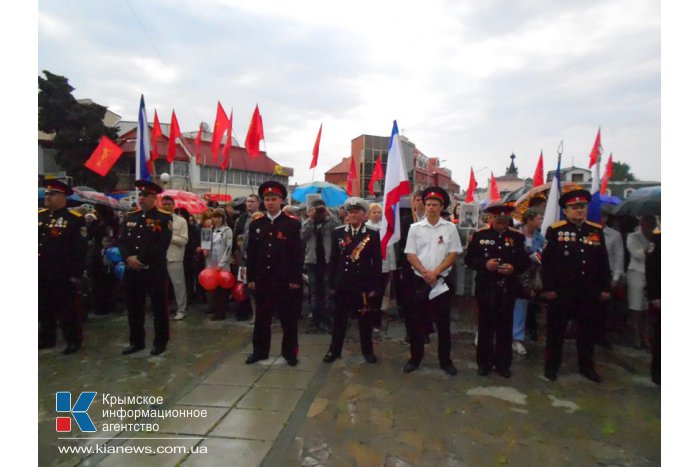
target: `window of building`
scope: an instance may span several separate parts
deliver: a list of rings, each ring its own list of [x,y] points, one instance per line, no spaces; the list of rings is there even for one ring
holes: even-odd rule
[[[178,161],[174,161],[173,164],[173,174],[174,176],[183,177],[188,177],[189,175],[189,164],[188,162]]]
[[[624,199],[626,199],[630,197],[636,190],[633,188],[626,188],[624,191]]]
[[[584,175],[581,173],[572,173],[571,176],[571,181],[574,182],[583,182],[584,180]]]

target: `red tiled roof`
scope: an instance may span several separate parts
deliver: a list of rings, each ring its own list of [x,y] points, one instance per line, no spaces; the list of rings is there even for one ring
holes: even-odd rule
[[[327,171],[326,174],[342,174],[349,173],[350,167],[350,155],[349,157],[344,158],[341,162]]]

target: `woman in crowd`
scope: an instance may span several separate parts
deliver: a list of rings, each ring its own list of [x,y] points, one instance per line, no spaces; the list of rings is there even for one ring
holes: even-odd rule
[[[628,308],[631,314],[634,333],[634,346],[639,349],[649,347],[647,307],[647,301],[645,295],[645,269],[646,251],[650,250],[651,242],[657,219],[653,216],[645,216],[640,219],[638,228],[627,236],[626,245],[630,255],[630,260],[626,275],[628,290]]]
[[[387,285],[390,284],[390,278],[394,277],[398,268],[397,267],[396,256],[393,245],[387,248],[386,257],[382,261],[382,283],[379,289],[379,294],[370,299],[372,312],[374,313],[374,319],[372,324],[376,331],[381,328],[381,320],[383,312],[381,309],[383,299]],[[381,227],[382,211],[382,206],[378,203],[370,203],[369,208],[368,220],[366,226],[375,230],[380,231]]]
[[[231,271],[230,265],[233,246],[233,233],[230,227],[226,223],[226,213],[222,208],[216,208],[212,215],[212,229],[213,227],[211,249],[203,249],[203,254],[206,259],[206,267],[222,271]],[[225,319],[225,311],[226,299],[229,291],[219,287],[208,293],[208,297],[213,315],[210,319],[216,321]]]
[[[118,233],[119,220],[111,206],[101,205],[96,205],[94,212],[96,219],[87,225],[88,237],[90,244],[90,249],[88,267],[88,274],[91,281],[92,291],[92,300],[95,314],[100,315],[108,314],[114,307],[117,280],[113,273],[114,265],[104,257],[105,250],[111,247]]]

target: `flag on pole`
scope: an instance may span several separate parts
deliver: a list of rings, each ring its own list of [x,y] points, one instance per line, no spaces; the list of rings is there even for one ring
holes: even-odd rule
[[[477,185],[474,174],[473,167],[471,167],[470,174],[470,178],[468,187],[467,192],[465,198],[465,202],[468,203],[473,203],[474,201],[474,192],[476,188]]]
[[[148,127],[148,122],[145,105],[144,97],[141,95],[138,118],[137,133],[135,153],[136,164],[135,165],[135,174],[136,180],[152,180],[154,171],[151,171],[150,159]]]
[[[354,157],[350,156],[351,161],[348,175],[347,182],[346,190],[349,196],[353,196],[353,183],[357,177],[356,168],[355,169]]]
[[[368,192],[374,195],[375,191],[374,190],[374,183],[380,180],[385,177],[384,176],[381,159],[381,155],[379,155],[375,162],[375,166],[370,179],[368,187]]]
[[[215,123],[212,137],[211,148],[212,157],[215,163],[218,159],[218,153],[220,148],[221,140],[225,132],[229,125],[229,120],[220,102],[218,102]]]
[[[199,131],[194,141],[196,163],[199,164],[200,162],[200,148],[202,136],[203,129],[203,125],[204,124],[200,123]]]
[[[560,184],[561,176],[560,172],[561,158],[561,153],[558,158],[558,161],[554,179],[552,180],[543,218],[543,222],[541,226],[541,231],[545,236],[548,227],[560,219],[560,213],[559,200],[561,193],[561,182]]]
[[[384,194],[384,212],[382,218],[380,232],[382,254],[382,258],[386,258],[386,251],[389,246],[399,241],[401,237],[400,224],[400,211],[399,206],[400,198],[410,194],[411,190],[411,186],[406,173],[398,130],[397,122],[394,120],[390,141],[387,164]]]
[[[589,168],[593,167],[598,162],[603,150],[601,142],[600,126],[592,149],[590,153],[589,160]]]
[[[591,195],[591,200],[588,206],[588,210],[587,219],[599,223],[602,217],[600,194],[600,167],[601,157],[603,150],[601,143],[601,139],[600,128],[599,128],[595,142],[590,154],[589,168],[594,167],[591,187],[590,191]]]
[[[541,149],[541,151],[539,159],[533,179],[533,188],[540,186],[544,184],[543,159],[543,154]]]
[[[121,148],[115,143],[105,136],[102,136],[98,145],[92,154],[90,158],[86,161],[84,165],[101,176],[105,176],[123,152]]]
[[[494,176],[492,171],[491,174],[490,186],[489,203],[493,203],[501,199],[500,191],[499,190]]]
[[[611,179],[613,175],[613,161],[612,154],[611,152],[606,165],[605,171],[602,182],[601,181],[601,186],[600,190],[601,194],[606,195],[607,193],[607,186],[609,179]]]
[[[224,145],[223,152],[223,158],[221,166],[221,170],[225,170],[228,167],[230,150],[232,146],[232,108],[231,111],[230,117],[228,120],[229,124],[227,130],[227,136],[226,141]]]
[[[317,166],[319,151],[321,137],[322,131],[322,124],[321,124],[313,149],[313,158],[310,166],[309,169],[313,169]]]
[[[158,140],[161,135],[162,137],[162,131],[159,120],[157,112],[158,111],[154,111],[154,117],[153,130],[151,140],[151,156],[149,159],[148,164],[150,173],[154,173],[154,162],[158,157]]]
[[[176,152],[177,137],[178,138],[182,136],[176,116],[174,109],[171,116],[171,121],[167,153],[167,161],[170,165],[174,161]]]
[[[260,140],[264,139],[263,122],[257,104],[253,114],[245,142],[245,148],[252,158],[257,158],[260,154]]]

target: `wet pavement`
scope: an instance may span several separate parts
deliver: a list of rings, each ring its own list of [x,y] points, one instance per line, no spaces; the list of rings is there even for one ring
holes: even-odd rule
[[[60,355],[61,346],[39,352],[39,465],[205,465],[209,466],[300,465],[396,466],[421,465],[604,465],[617,466],[660,465],[661,456],[661,425],[660,390],[648,377],[650,358],[647,352],[616,344],[612,350],[596,348],[596,362],[604,383],[596,385],[577,374],[575,341],[567,341],[558,381],[552,383],[542,377],[543,343],[529,343],[527,356],[515,356],[510,380],[494,374],[482,378],[476,374],[473,322],[463,303],[455,306],[452,355],[459,374],[452,378],[439,369],[434,336],[419,370],[408,375],[400,372],[409,355],[402,321],[390,320],[375,337],[376,365],[366,364],[360,352],[356,325],[349,330],[342,358],[329,365],[321,362],[330,342],[330,335],[304,334],[306,319],[300,325],[300,365],[290,368],[279,354],[282,329],[274,325],[271,358],[250,366],[242,363],[251,349],[252,325],[229,318],[218,322],[209,322],[201,306],[192,307],[185,321],[171,323],[171,341],[165,354],[152,358],[148,349],[125,358],[120,351],[129,345],[126,315],[94,316],[85,324],[85,347],[73,356]],[[70,391],[75,396],[84,390],[98,393],[88,412],[98,431],[83,434],[74,426],[70,433],[56,433],[55,391]],[[103,394],[118,396],[162,396],[162,405],[122,405],[117,408],[206,411],[206,417],[122,419],[102,411],[116,408],[103,402]],[[158,432],[101,431],[107,423],[158,423]],[[68,446],[90,448],[92,453],[58,453]],[[151,454],[127,452],[151,447]],[[153,335],[147,317],[147,341]]]

